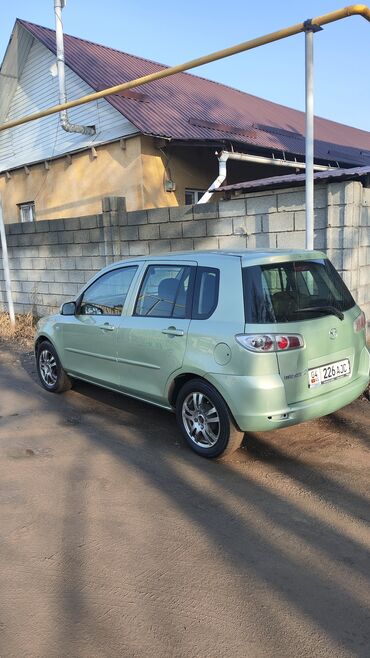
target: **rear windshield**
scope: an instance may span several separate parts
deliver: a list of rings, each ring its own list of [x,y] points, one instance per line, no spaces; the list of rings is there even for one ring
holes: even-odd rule
[[[288,262],[252,266],[243,268],[243,278],[245,317],[246,323],[276,323],[310,319],[322,316],[326,314],[341,313],[353,307],[355,302],[340,276],[328,259],[324,259]]]

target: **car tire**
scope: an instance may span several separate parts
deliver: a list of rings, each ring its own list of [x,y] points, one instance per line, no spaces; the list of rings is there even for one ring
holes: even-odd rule
[[[215,388],[203,380],[199,379],[192,379],[181,388],[176,401],[176,415],[179,426],[186,441],[193,451],[206,458],[219,458],[230,454],[239,448],[242,442],[244,434],[237,429],[231,416],[227,405],[222,397]]]
[[[41,385],[49,392],[60,393],[70,389],[72,385],[72,381],[71,380],[64,370],[61,364],[57,353],[54,347],[50,342],[45,340],[37,346],[36,361],[37,370]]]

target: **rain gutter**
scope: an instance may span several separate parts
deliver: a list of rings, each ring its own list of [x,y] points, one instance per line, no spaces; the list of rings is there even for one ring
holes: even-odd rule
[[[199,200],[196,205],[206,203],[210,200],[210,199],[215,191],[222,185],[226,177],[227,159],[250,162],[258,164],[272,165],[300,169],[306,169],[306,163],[304,162],[292,161],[284,159],[247,154],[235,152],[222,151],[219,157],[219,174],[204,194]],[[319,171],[325,171],[333,168],[332,167],[323,165],[315,165],[314,163],[313,168]]]

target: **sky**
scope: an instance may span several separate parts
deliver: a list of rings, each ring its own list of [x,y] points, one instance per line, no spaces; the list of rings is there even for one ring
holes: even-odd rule
[[[188,0],[184,2],[154,0],[67,0],[63,15],[64,29],[66,33],[165,64],[173,65],[262,35],[345,6],[340,0],[267,0],[256,2],[249,0]],[[370,84],[367,72],[370,57],[370,24],[361,17],[355,16],[327,26],[314,36],[315,70],[315,114],[326,118],[370,131]],[[304,111],[304,35],[300,34],[278,42],[195,69],[192,72],[247,92]],[[16,17],[54,29],[54,0],[0,0],[1,15],[0,30],[0,60],[2,61]]]

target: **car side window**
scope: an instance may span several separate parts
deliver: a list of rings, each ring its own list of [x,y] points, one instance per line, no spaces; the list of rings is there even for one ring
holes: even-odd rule
[[[180,318],[191,317],[188,309],[192,277],[195,268],[188,266],[174,265],[153,265],[149,266],[146,272],[140,289],[135,308],[134,315],[138,316],[171,318],[170,317]]]
[[[124,303],[137,268],[136,266],[132,266],[111,270],[103,275],[93,283],[89,287],[83,294],[79,307],[78,315],[121,315]]]
[[[195,285],[193,306],[192,319],[207,319],[212,315],[216,308],[218,303],[219,287],[219,270],[215,268],[202,267],[198,267]]]

